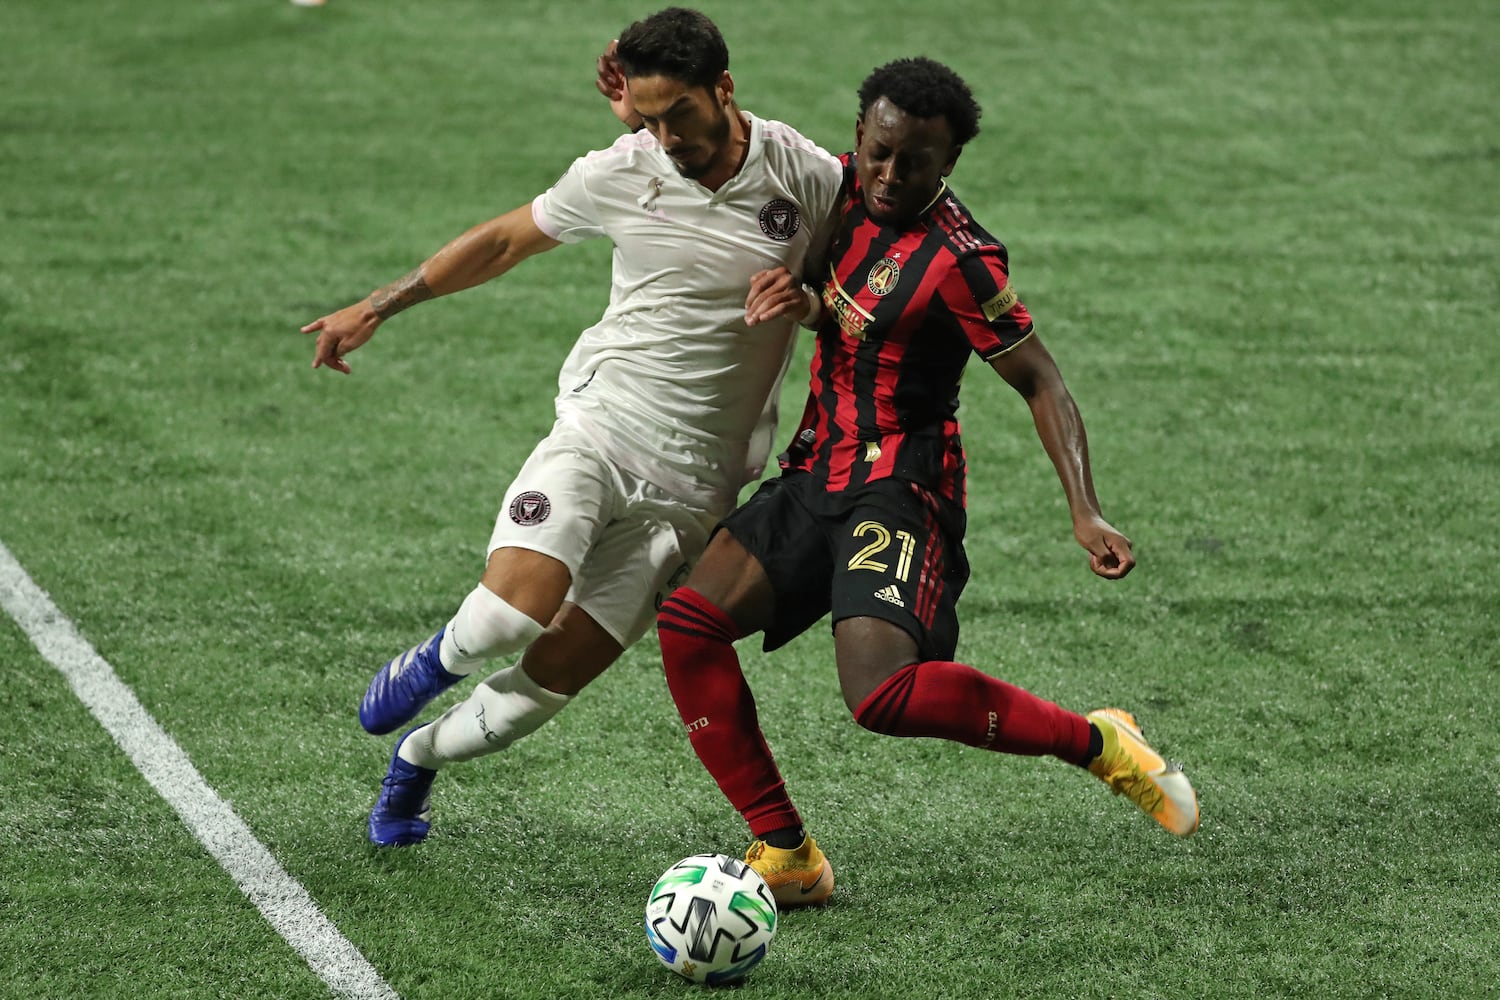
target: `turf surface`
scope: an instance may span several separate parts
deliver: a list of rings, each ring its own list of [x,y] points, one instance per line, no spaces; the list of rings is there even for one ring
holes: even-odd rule
[[[800,10],[705,3],[728,37],[741,104],[843,151],[852,140],[856,84],[874,64],[910,53],[945,59],[971,80],[986,117],[952,178],[956,191],[1011,250],[1014,278],[1085,413],[1105,513],[1135,540],[1142,564],[1121,584],[1093,580],[1070,536],[1060,493],[1016,395],[976,364],[961,410],[973,468],[962,658],[1074,709],[1122,703],[1192,775],[1203,801],[1203,830],[1179,844],[1069,766],[865,734],[842,709],[821,627],[775,657],[741,651],[791,790],[839,873],[833,906],[785,916],[771,955],[739,992],[745,997],[1492,997],[1500,819],[1493,712],[1500,690],[1500,590],[1490,566],[1500,479],[1493,317],[1500,302],[1500,146],[1494,123],[1500,15],[1484,3],[1069,3],[953,2],[914,14],[833,1]],[[198,3],[7,4],[0,106],[0,538],[253,829],[402,997],[678,997],[695,989],[657,966],[639,926],[646,893],[661,869],[691,852],[743,849],[744,830],[688,750],[648,639],[533,739],[438,779],[434,836],[416,851],[376,852],[362,832],[390,744],[361,734],[352,712],[371,670],[443,621],[475,580],[499,494],[551,417],[551,380],[573,337],[605,304],[607,246],[563,248],[493,285],[404,314],[355,357],[352,378],[311,371],[299,325],[400,275],[464,227],[529,200],[580,154],[619,133],[591,86],[593,54],[643,9],[616,3]],[[115,747],[14,624],[1,618],[0,997],[320,997],[328,993]]]

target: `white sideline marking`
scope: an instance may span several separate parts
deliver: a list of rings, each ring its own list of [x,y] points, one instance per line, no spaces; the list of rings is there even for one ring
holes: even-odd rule
[[[0,606],[18,623],[44,657],[63,674],[79,698],[156,790],[178,813],[194,835],[220,863],[278,933],[306,960],[315,973],[337,994],[357,1000],[400,1000],[396,993],[363,956],[321,912],[304,887],[288,874],[227,804],[209,787],[185,753],[145,710],[138,699],[29,576],[0,541]]]

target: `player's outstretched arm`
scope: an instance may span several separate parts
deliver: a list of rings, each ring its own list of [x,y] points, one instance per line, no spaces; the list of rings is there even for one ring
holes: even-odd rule
[[[1035,333],[1008,353],[992,360],[991,365],[1028,403],[1038,435],[1060,479],[1070,508],[1076,540],[1089,552],[1091,570],[1106,579],[1118,579],[1128,574],[1135,564],[1131,542],[1103,518],[1092,480],[1085,428],[1080,413],[1053,359]]]
[[[351,372],[345,356],[368,341],[383,321],[421,302],[477,285],[503,274],[525,258],[559,245],[535,225],[529,204],[474,227],[448,243],[422,265],[399,280],[374,291],[363,300],[319,318],[301,328],[303,334],[318,334],[312,368],[325,367],[347,374]]]

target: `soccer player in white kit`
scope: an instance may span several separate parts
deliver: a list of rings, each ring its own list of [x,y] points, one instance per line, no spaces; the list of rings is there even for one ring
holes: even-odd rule
[[[346,355],[368,341],[382,321],[414,304],[492,280],[532,254],[600,235],[614,242],[610,303],[599,322],[582,333],[559,373],[555,426],[529,457],[507,491],[488,546],[484,575],[445,627],[377,672],[359,708],[362,725],[379,735],[411,722],[431,699],[493,658],[525,650],[518,662],[487,677],[463,703],[399,738],[368,825],[370,840],[386,847],[419,843],[430,830],[429,790],[438,767],[501,750],[546,722],[653,624],[658,599],[684,578],[719,518],[734,507],[740,487],[758,477],[770,453],[779,386],[807,291],[768,274],[781,267],[796,275],[824,247],[843,176],[839,161],[785,125],[738,110],[724,41],[711,21],[695,11],[670,8],[632,25],[619,38],[616,53],[640,127],[604,149],[581,156],[553,187],[528,204],[467,231],[402,279],[302,328],[318,335],[314,364],[349,373]]]

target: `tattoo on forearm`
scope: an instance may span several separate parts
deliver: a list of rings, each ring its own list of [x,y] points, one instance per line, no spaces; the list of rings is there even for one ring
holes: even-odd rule
[[[434,297],[433,291],[427,286],[420,267],[400,279],[372,293],[370,297],[371,307],[383,321],[410,307]]]

